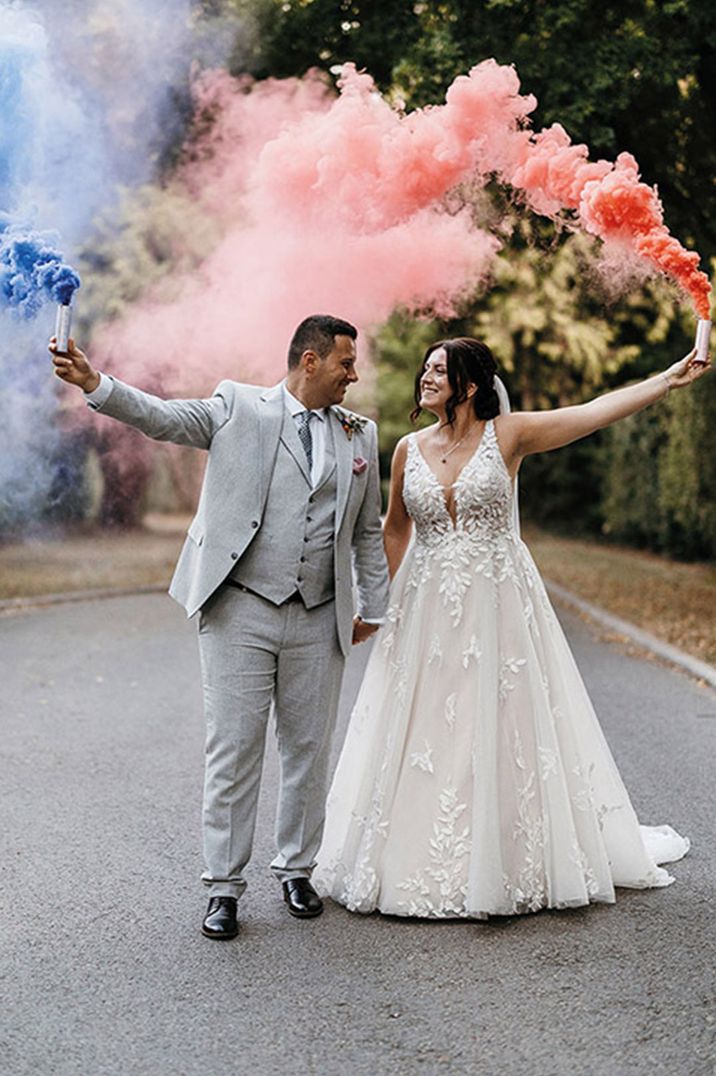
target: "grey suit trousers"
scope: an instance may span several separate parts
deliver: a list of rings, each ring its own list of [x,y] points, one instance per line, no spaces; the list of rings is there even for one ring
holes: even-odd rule
[[[203,827],[205,870],[201,877],[213,896],[224,895],[240,897],[246,886],[244,871],[251,855],[268,718],[274,703],[281,775],[276,827],[277,855],[270,867],[281,881],[311,875],[322,836],[327,788],[327,769],[345,660],[338,643],[333,600],[308,611],[300,599],[277,606],[254,593],[223,585],[205,605],[199,619],[199,640],[207,729]]]

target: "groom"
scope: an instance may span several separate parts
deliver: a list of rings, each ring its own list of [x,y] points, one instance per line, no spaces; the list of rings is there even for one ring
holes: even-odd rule
[[[203,818],[204,874],[211,898],[201,931],[212,939],[230,939],[238,933],[236,902],[245,889],[244,871],[251,855],[267,722],[274,705],[281,773],[276,832],[278,853],[272,864],[291,915],[306,918],[321,914],[322,902],[309,882],[323,830],[328,758],[345,660],[351,645],[368,638],[382,621],[387,605],[388,575],[381,534],[376,424],[339,407],[350,384],[357,382],[354,326],[338,318],[315,314],[299,324],[289,346],[287,379],[269,390],[223,380],[209,399],[163,400],[95,371],[84,353],[71,342],[67,356],[50,344],[57,376],[84,389],[89,407],[137,428],[152,438],[207,449],[209,458],[200,498],[169,591],[191,616],[197,613],[207,732]],[[352,561],[355,569],[359,616],[353,617]]]

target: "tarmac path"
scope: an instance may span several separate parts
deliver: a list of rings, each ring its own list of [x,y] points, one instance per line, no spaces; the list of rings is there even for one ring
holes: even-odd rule
[[[198,880],[201,869],[199,831],[203,738],[195,628],[167,597],[146,595],[36,609],[0,618],[1,716],[0,758],[1,862],[0,1072],[5,1076],[225,1076],[299,1073],[362,1076],[462,1073],[479,1075],[704,1076],[716,1073],[714,986],[714,841],[712,775],[716,729],[716,695],[677,672],[630,655],[600,638],[573,614],[560,614],[637,811],[644,822],[669,822],[693,839],[691,855],[672,868],[678,882],[666,890],[618,892],[617,904],[480,923],[415,921],[351,914],[330,902],[318,920],[298,921],[288,915],[270,871],[277,770],[273,741],[269,742],[254,857],[241,910],[242,932],[234,943],[213,943],[198,932],[207,897]],[[342,731],[367,653],[364,647],[353,653],[344,689]]]

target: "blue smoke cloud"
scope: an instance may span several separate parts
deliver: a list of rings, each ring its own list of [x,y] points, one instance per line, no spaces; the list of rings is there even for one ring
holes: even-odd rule
[[[8,214],[0,213],[0,303],[15,310],[18,314],[28,320],[36,315],[46,299],[55,303],[70,304],[74,291],[80,286],[79,274],[64,262],[62,254],[53,245],[54,235],[28,231],[14,224]]]
[[[187,83],[191,61],[191,0],[100,0],[35,0],[31,3],[0,1],[0,207],[39,230],[58,228],[70,250],[83,242],[97,213],[112,205],[121,186],[132,186],[152,178],[164,146],[177,130],[176,94]]]
[[[238,24],[225,18],[214,24],[201,17],[193,0],[23,0],[0,0],[0,417],[0,529],[36,516],[57,496],[57,460],[63,453],[56,420],[58,383],[51,370],[45,344],[54,324],[54,312],[39,313],[45,299],[66,302],[80,281],[59,252],[59,244],[72,261],[83,246],[91,247],[92,225],[100,212],[106,217],[118,201],[120,191],[155,178],[168,144],[175,141],[184,117],[178,103],[186,96],[192,63],[219,62],[235,42]]]
[[[0,203],[8,206],[16,201],[20,184],[30,182],[34,169],[34,140],[26,134],[35,127],[36,121],[32,98],[27,91],[28,84],[33,78],[36,60],[44,48],[45,38],[43,27],[31,16],[20,16],[16,9],[0,9],[0,143]]]

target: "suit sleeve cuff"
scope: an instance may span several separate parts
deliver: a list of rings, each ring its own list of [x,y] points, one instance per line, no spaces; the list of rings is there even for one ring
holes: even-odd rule
[[[85,393],[85,399],[87,404],[91,409],[95,410],[101,407],[107,400],[111,394],[113,389],[113,384],[112,379],[103,373],[100,373],[100,382],[96,389],[89,393]]]

